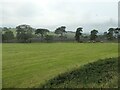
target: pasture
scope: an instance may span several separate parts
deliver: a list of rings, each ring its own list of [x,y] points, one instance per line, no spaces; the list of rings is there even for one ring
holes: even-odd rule
[[[15,88],[19,88],[38,87],[42,84],[43,84],[48,80],[60,74],[83,65],[87,64],[91,62],[98,61],[96,60],[112,57],[118,57],[118,44],[116,43],[42,43],[22,44],[17,44],[19,43],[14,44],[10,43],[11,44],[6,43],[8,44],[2,44],[2,59],[3,57],[2,66],[3,71],[2,76],[3,83],[3,88],[11,88],[9,87]]]

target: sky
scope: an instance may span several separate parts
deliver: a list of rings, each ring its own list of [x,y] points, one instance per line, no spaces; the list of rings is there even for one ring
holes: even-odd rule
[[[1,27],[6,27],[4,26],[11,27],[15,27],[22,24],[27,24],[33,27],[34,28],[45,28],[51,30],[49,31],[54,31],[57,27],[64,26],[66,26],[66,30],[69,31],[77,31],[75,30],[79,27],[83,27],[83,31],[85,32],[89,32],[94,29],[96,29],[100,32],[102,32],[106,31],[111,27],[117,27],[118,25],[118,0],[0,0],[0,13],[1,11],[0,18],[0,23]]]

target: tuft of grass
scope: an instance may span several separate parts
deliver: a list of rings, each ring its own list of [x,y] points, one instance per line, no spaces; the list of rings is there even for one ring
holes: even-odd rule
[[[116,58],[110,58],[103,60],[99,60],[95,62],[87,64],[77,69],[73,70],[72,71],[61,74],[56,77],[53,77],[55,78],[49,80],[49,81],[45,83],[47,84],[42,85],[42,88],[117,88],[118,86],[118,59]]]

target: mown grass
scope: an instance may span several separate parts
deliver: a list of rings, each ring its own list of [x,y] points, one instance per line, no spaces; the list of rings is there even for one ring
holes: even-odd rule
[[[96,61],[98,62],[90,63],[79,68],[71,71],[69,72],[64,73],[50,80],[44,85],[43,84],[42,88],[118,88],[118,58],[108,58],[110,59],[100,60]]]
[[[0,44],[0,90],[2,87],[2,44]]]
[[[31,87],[37,87],[41,85],[39,84],[43,84],[48,80],[52,78],[53,78],[61,73],[63,73],[74,68],[78,68],[78,67],[97,60],[111,57],[117,57],[118,55],[118,44],[116,43],[82,43],[84,44],[76,43],[44,43],[20,44],[15,43],[13,44],[3,44],[2,50],[3,64],[3,78],[3,88],[8,88],[12,87],[13,88],[20,87],[24,88]]]

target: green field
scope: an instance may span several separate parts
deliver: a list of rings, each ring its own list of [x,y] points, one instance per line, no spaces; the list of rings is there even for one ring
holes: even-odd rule
[[[118,44],[116,43],[82,43],[84,44],[76,43],[34,43],[30,44],[3,44],[2,50],[3,49],[2,55],[3,59],[3,88],[13,87],[11,88],[20,87],[24,88],[29,87],[38,87],[42,84],[43,84],[48,80],[55,77],[56,76],[61,73],[63,73],[70,70],[74,68],[78,68],[78,67],[94,61],[98,61],[96,60],[101,59],[112,57],[118,57]]]

